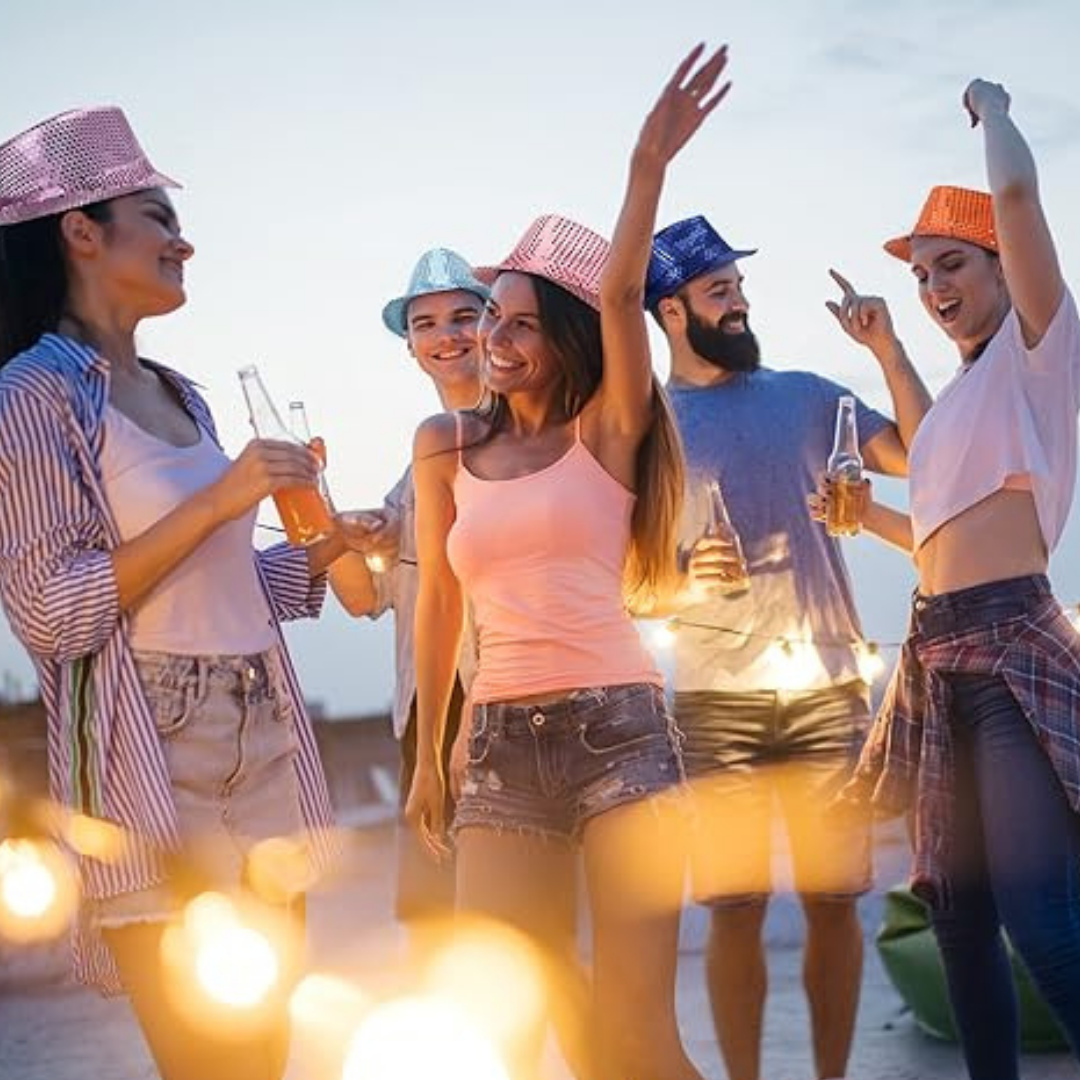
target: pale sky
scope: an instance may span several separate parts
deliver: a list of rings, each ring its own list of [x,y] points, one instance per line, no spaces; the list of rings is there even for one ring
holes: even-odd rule
[[[239,451],[248,429],[235,369],[256,361],[280,402],[302,397],[331,454],[329,480],[340,507],[377,504],[405,465],[414,426],[438,406],[434,393],[378,316],[384,302],[402,291],[415,257],[430,246],[451,246],[479,264],[502,258],[535,215],[556,210],[609,235],[621,196],[629,151],[647,108],[681,56],[698,40],[730,44],[732,93],[670,170],[658,224],[703,212],[733,245],[761,249],[743,264],[753,323],[771,367],[812,369],[851,386],[870,403],[888,411],[887,395],[873,359],[842,337],[825,308],[831,264],[890,301],[901,335],[933,390],[941,386],[957,365],[954,351],[918,308],[910,274],[880,250],[881,240],[910,228],[928,187],[939,182],[985,186],[980,134],[969,131],[959,102],[973,75],[1004,82],[1039,161],[1044,200],[1068,280],[1080,282],[1080,108],[1063,88],[1080,52],[1075,0],[911,0],[903,4],[854,0],[780,0],[722,6],[714,0],[555,0],[458,4],[372,0],[194,0],[166,7],[124,0],[23,3],[0,0],[0,140],[67,107],[111,103],[123,106],[155,166],[185,183],[174,200],[197,254],[188,267],[189,303],[182,311],[142,327],[143,350],[203,383],[228,450]],[[334,713],[379,711],[389,704],[392,683],[391,626],[346,618],[331,600],[319,624],[292,624],[288,633],[307,694]],[[887,642],[900,639],[912,576],[904,557],[862,538],[846,543],[867,635]],[[1076,513],[1051,566],[1061,600],[1080,602],[1080,526]],[[0,670],[32,686],[32,670],[16,641],[0,626]],[[657,339],[655,366],[665,376],[667,353]],[[904,487],[888,483],[886,496],[902,504]]]

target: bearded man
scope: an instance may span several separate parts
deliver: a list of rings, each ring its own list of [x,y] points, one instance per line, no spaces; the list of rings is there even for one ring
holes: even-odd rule
[[[833,794],[846,780],[869,721],[869,693],[858,664],[861,630],[840,545],[809,518],[806,501],[832,449],[838,400],[850,391],[812,372],[766,368],[750,324],[739,261],[756,252],[732,249],[700,215],[671,225],[655,236],[645,303],[662,328],[671,349],[669,393],[683,438],[691,484],[683,551],[688,583],[676,637],[675,716],[685,737],[684,760],[697,797],[692,869],[695,899],[710,908],[707,981],[718,1040],[730,1080],[759,1080],[761,1037],[767,978],[762,929],[770,893],[774,807],[786,824],[792,879],[806,917],[804,974],[818,1077],[843,1077],[850,1049],[862,974],[862,935],[855,902],[872,885],[869,822],[835,822],[827,810]],[[906,474],[906,446],[928,403],[882,307],[867,307],[863,330],[885,372],[901,425],[856,401],[860,448],[867,469],[894,475]],[[749,569],[750,589],[724,591],[740,574],[732,544],[706,533],[701,494],[712,479],[718,481]]]

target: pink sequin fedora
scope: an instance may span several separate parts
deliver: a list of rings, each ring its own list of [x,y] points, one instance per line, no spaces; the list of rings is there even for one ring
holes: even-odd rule
[[[152,168],[122,111],[113,105],[72,110],[47,119],[0,145],[0,226],[17,224],[142,190],[159,187],[179,188],[180,184]]]
[[[482,284],[491,285],[502,271],[519,271],[543,277],[566,290],[595,309],[599,309],[599,280],[610,246],[604,238],[586,227],[566,218],[548,214],[540,217],[532,224],[507,258],[497,265],[474,268],[473,274]]]

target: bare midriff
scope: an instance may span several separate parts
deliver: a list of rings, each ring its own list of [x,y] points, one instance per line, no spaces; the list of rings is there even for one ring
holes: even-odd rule
[[[1028,491],[1003,488],[951,519],[934,532],[914,555],[922,595],[935,595],[996,581],[1046,572],[1048,560],[1032,494]]]

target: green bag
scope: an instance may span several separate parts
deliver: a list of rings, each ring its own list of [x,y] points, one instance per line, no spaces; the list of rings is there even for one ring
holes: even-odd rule
[[[910,1008],[919,1027],[936,1038],[956,1041],[957,1035],[948,996],[944,968],[924,905],[905,885],[888,890],[885,899],[884,918],[876,940],[877,948],[886,972],[900,996]],[[1009,945],[1008,949],[1013,969],[1019,1007],[1021,1047],[1026,1051],[1047,1051],[1068,1049],[1068,1044],[1056,1021],[1032,984],[1024,967]]]

